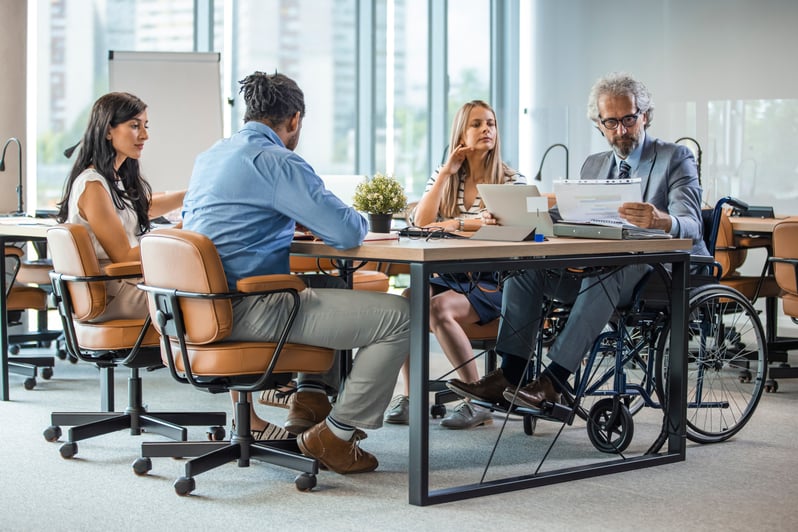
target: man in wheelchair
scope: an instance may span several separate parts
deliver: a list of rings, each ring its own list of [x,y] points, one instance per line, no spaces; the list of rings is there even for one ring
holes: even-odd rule
[[[635,288],[651,267],[647,265],[628,265],[598,277],[569,275],[566,271],[526,270],[510,278],[504,286],[502,315],[496,349],[502,357],[501,367],[475,382],[449,381],[446,386],[461,396],[506,407],[513,405],[537,409],[549,403],[556,404],[570,375],[574,373],[617,307],[631,302]],[[640,177],[643,202],[623,204],[619,211],[620,217],[640,227],[662,229],[675,237],[693,239],[693,255],[710,255],[702,238],[701,191],[695,160],[688,148],[645,135],[653,119],[654,105],[649,92],[643,83],[624,73],[613,73],[596,81],[589,95],[588,115],[612,149],[588,157],[581,169],[581,179],[607,179]],[[540,312],[547,297],[572,306],[568,320],[549,349],[550,365],[535,379],[525,382],[540,322]]]

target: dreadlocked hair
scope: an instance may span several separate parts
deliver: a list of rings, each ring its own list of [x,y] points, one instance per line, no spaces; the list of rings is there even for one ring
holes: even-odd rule
[[[294,80],[280,73],[268,74],[261,72],[256,72],[239,81],[240,87],[239,93],[243,93],[246,106],[244,122],[253,121],[263,121],[273,126],[279,124],[299,112],[302,118],[305,114],[304,94]]]

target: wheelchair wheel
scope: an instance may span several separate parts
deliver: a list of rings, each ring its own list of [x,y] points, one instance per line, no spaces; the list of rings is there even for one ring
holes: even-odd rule
[[[752,416],[763,392],[767,371],[766,339],[757,312],[746,298],[734,289],[723,285],[708,285],[693,290],[689,298],[687,332],[688,340],[686,396],[686,420],[687,438],[698,443],[714,443],[726,440],[742,429]],[[667,390],[667,377],[670,358],[670,326],[665,326],[660,338],[658,350],[657,385],[663,388],[663,398]],[[741,370],[746,370],[752,379],[739,379]]]
[[[634,432],[634,425],[631,414],[624,405],[610,398],[604,398],[594,404],[590,409],[587,430],[589,438],[594,447],[601,452],[618,454],[623,452],[632,440]]]

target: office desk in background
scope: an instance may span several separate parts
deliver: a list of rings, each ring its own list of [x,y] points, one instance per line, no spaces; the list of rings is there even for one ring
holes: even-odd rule
[[[684,360],[687,347],[686,326],[688,253],[680,250],[691,249],[691,241],[683,239],[631,240],[598,240],[553,238],[545,242],[499,242],[447,239],[426,241],[403,238],[397,241],[373,241],[348,250],[338,250],[315,241],[295,241],[290,248],[293,254],[353,261],[366,260],[409,264],[411,278],[410,321],[411,336],[410,357],[410,408],[408,486],[410,504],[427,505],[498,493],[681,461],[685,459],[686,367]],[[670,263],[673,271],[671,348],[682,356],[672,356],[669,372],[667,451],[656,455],[632,457],[554,471],[518,476],[430,491],[429,406],[428,386],[429,374],[429,276],[434,273],[490,271],[579,266],[627,265],[634,263]]]
[[[49,222],[45,219],[21,217],[0,217],[0,243],[3,248],[9,243],[46,240],[47,228],[53,225],[54,221]],[[9,401],[9,353],[6,292],[4,287],[0,296],[0,339],[0,398],[4,401]],[[0,265],[0,277],[5,278],[5,260]]]
[[[775,226],[782,220],[787,218],[787,216],[782,217],[766,218],[747,217],[737,216],[730,216],[729,219],[732,225],[734,233],[764,235],[771,235]]]
[[[767,391],[776,391],[778,387],[777,380],[798,378],[798,368],[788,365],[788,351],[798,349],[798,339],[791,337],[779,337],[777,323],[778,309],[778,298],[771,297],[766,300],[766,315],[773,318],[765,321],[765,329],[768,346],[768,360],[771,364],[768,369],[768,376]],[[745,236],[768,240],[767,256],[770,257],[772,250],[772,234],[776,225],[791,216],[782,216],[771,218],[765,218],[729,216],[733,231],[736,235]],[[771,271],[770,266],[766,270]]]

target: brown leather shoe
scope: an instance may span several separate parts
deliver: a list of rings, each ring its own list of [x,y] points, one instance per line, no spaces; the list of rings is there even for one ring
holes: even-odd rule
[[[332,409],[328,398],[325,394],[313,392],[303,392],[299,391],[291,395],[288,406],[289,410],[284,426],[285,430],[293,434],[299,434],[319,423],[325,419]]]
[[[488,374],[476,382],[466,383],[458,379],[449,380],[445,385],[451,390],[463,397],[505,406],[507,403],[503,396],[503,391],[511,385],[504,376],[501,367]]]
[[[534,380],[518,390],[516,395],[514,386],[507,387],[502,394],[508,402],[512,402],[515,394],[515,405],[529,408],[540,409],[543,402],[547,402],[556,403],[560,402],[560,394],[555,391],[552,383],[546,375],[541,375],[539,379]]]
[[[374,471],[378,466],[378,461],[375,456],[361,449],[358,444],[360,439],[357,431],[350,441],[340,439],[332,433],[325,422],[321,422],[297,436],[297,444],[304,455],[317,459],[323,467],[340,474],[350,474]]]

